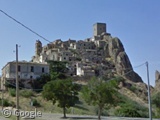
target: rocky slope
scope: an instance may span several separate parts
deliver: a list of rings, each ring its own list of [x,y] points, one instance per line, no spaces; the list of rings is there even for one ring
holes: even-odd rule
[[[160,91],[160,72],[158,71],[156,71],[155,74],[155,89],[158,91]]]
[[[115,38],[106,39],[103,35],[103,40],[107,41],[106,42],[105,49],[108,53],[108,57],[111,58],[112,62],[116,69],[116,74],[119,76],[123,77],[126,80],[122,82],[121,82],[119,86],[121,88],[120,91],[122,93],[132,99],[146,106],[148,105],[146,104],[148,99],[147,97],[148,95],[147,89],[148,89],[146,84],[143,81],[139,75],[134,71],[131,63],[127,54],[126,53],[122,43],[119,38],[115,37]],[[160,73],[157,72],[157,76],[156,79],[157,83],[157,87],[160,87]],[[151,88],[151,92],[152,92],[154,88],[152,86]],[[124,92],[127,91],[126,89],[131,92]]]
[[[143,82],[140,76],[135,72],[134,71],[130,61],[127,54],[126,54],[125,50],[121,41],[116,37],[117,38],[112,38],[107,40],[107,39],[104,38],[103,40],[106,40],[105,50],[108,52],[109,56],[110,57],[112,58],[114,65],[116,69],[117,74],[121,75],[125,78],[130,80],[134,82]]]

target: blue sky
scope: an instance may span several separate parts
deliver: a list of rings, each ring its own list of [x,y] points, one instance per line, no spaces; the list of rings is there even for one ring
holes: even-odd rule
[[[89,37],[92,37],[93,33],[92,27],[94,23],[98,22],[102,22],[107,24],[107,32],[110,33],[114,37],[118,37],[122,42],[131,62],[133,67],[141,64],[147,61],[149,62],[150,80],[151,83],[154,87],[155,81],[155,70],[160,70],[160,57],[159,52],[160,48],[160,42],[159,38],[160,32],[160,6],[159,8],[160,2],[159,0],[46,0],[48,1],[42,0],[0,0],[0,9],[4,11],[33,30],[35,31],[47,39],[53,41],[56,39],[68,40],[69,38],[77,40],[82,40]],[[15,52],[14,52],[16,44],[20,44],[19,51],[19,60],[30,60],[34,53],[35,41],[38,39],[42,41],[43,45],[48,43],[42,39],[29,31],[6,16],[0,12],[0,53],[1,57],[0,62],[0,68],[2,68],[7,62],[15,60]],[[142,78],[144,82],[147,82],[146,73],[146,65],[134,69]]]

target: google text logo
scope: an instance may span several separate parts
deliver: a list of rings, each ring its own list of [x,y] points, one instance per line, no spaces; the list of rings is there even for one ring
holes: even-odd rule
[[[36,107],[34,111],[20,111],[16,109],[14,110],[7,109],[3,109],[2,113],[4,117],[8,118],[12,116],[13,115],[15,115],[17,118],[18,116],[24,118],[29,118],[42,117],[42,112],[41,111],[37,111]]]

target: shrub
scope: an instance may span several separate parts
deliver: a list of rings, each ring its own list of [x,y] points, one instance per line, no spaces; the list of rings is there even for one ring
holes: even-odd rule
[[[144,117],[144,118],[148,117],[148,108],[145,107],[136,102],[131,99],[130,99],[127,97],[121,94],[117,95],[118,99],[117,98],[117,103],[114,105],[118,106],[118,110],[117,108],[114,113],[116,116],[131,117]]]
[[[157,108],[160,108],[160,92],[157,93],[152,96],[152,104],[155,104]]]
[[[3,106],[5,107],[12,106],[12,102],[10,102],[6,99],[3,99]],[[0,99],[0,104],[2,107],[2,99]]]
[[[20,90],[20,93],[19,94],[24,97],[29,98],[29,97],[34,96],[33,91],[31,90]]]
[[[7,106],[6,107],[11,105],[8,100],[4,99],[3,102],[3,106]]]
[[[137,111],[136,109],[131,106],[130,106],[126,104],[123,104],[125,105],[121,105],[123,106],[117,110],[115,114],[122,117],[141,117],[141,116]]]
[[[153,94],[152,99],[152,103],[155,107],[156,109],[156,113],[155,117],[158,117],[156,118],[160,117],[159,112],[160,114],[160,92],[156,92],[158,93]]]
[[[9,88],[9,94],[13,97],[17,96],[16,95],[16,90],[13,88]]]
[[[133,93],[134,92],[138,89],[133,85],[130,87],[130,89]]]
[[[144,107],[133,101],[126,101],[126,103],[122,103],[120,106],[120,108],[115,111],[115,115],[123,117],[144,117],[144,118],[148,117],[148,109]]]
[[[38,99],[32,99],[32,105],[38,107],[40,106],[40,103],[36,100]]]

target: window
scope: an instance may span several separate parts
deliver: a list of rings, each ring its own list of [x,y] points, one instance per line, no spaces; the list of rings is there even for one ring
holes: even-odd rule
[[[32,77],[34,76],[30,76],[30,79],[34,78]]]
[[[42,73],[44,73],[44,67],[42,67]]]
[[[31,66],[31,72],[34,72],[34,68],[35,67]]]
[[[21,66],[19,64],[18,66],[18,72],[22,71],[21,70]]]
[[[64,56],[64,61],[66,59]]]
[[[18,75],[18,78],[20,78],[20,75]]]

